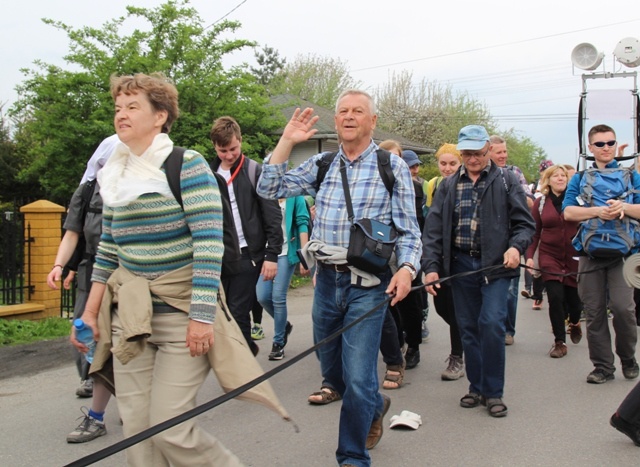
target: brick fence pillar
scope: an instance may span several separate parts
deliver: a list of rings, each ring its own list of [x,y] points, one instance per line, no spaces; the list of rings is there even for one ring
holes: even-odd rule
[[[60,317],[60,306],[61,294],[60,290],[51,290],[46,283],[47,276],[54,265],[57,252],[61,239],[61,218],[66,208],[45,200],[40,200],[24,206],[19,209],[24,215],[25,237],[28,233],[27,226],[30,226],[30,235],[33,240],[30,244],[25,244],[25,279],[29,274],[33,291],[30,298],[30,302],[37,302],[45,305],[44,317]]]

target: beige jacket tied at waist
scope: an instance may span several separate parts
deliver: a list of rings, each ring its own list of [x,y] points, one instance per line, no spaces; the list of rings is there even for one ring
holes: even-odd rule
[[[125,364],[137,355],[144,347],[147,338],[152,334],[151,319],[153,312],[151,293],[169,305],[188,313],[191,301],[192,266],[188,265],[150,281],[134,274],[122,267],[115,270],[107,282],[98,318],[98,326],[100,337],[96,347],[90,373],[101,377],[104,383],[113,390],[113,380],[110,361],[113,354],[119,361]],[[214,323],[214,343],[207,355],[211,366],[223,390],[229,392],[262,375],[264,372],[250,350],[237,324],[226,307],[224,292],[220,283],[218,298],[218,308],[217,317]],[[291,419],[280,403],[269,382],[265,381],[239,395],[237,398],[259,403],[277,412],[287,420]],[[112,349],[111,332],[111,315],[112,305],[117,305],[124,334],[119,347]]]

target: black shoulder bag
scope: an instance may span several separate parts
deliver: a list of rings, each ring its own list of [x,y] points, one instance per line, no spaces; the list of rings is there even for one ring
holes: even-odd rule
[[[382,273],[387,269],[397,241],[397,232],[394,226],[385,224],[373,219],[363,218],[354,222],[354,215],[344,160],[340,158],[340,168],[346,205],[350,223],[351,223],[349,244],[347,254],[347,262],[357,268],[370,273]]]

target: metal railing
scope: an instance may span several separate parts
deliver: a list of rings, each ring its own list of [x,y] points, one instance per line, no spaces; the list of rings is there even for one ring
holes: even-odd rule
[[[31,268],[25,264],[25,244],[29,254],[32,241],[30,224],[24,227],[22,215],[16,209],[12,211],[6,211],[0,218],[0,305],[11,305],[24,303],[26,290],[26,300],[30,299],[33,292],[30,275]]]

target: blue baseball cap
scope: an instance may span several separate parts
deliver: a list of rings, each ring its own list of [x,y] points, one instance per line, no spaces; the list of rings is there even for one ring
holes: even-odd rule
[[[403,150],[402,153],[402,158],[409,167],[422,164],[422,162],[414,151],[410,150]]]
[[[460,150],[479,150],[483,148],[486,143],[490,141],[487,131],[482,125],[469,125],[464,127],[459,131],[457,149]]]

